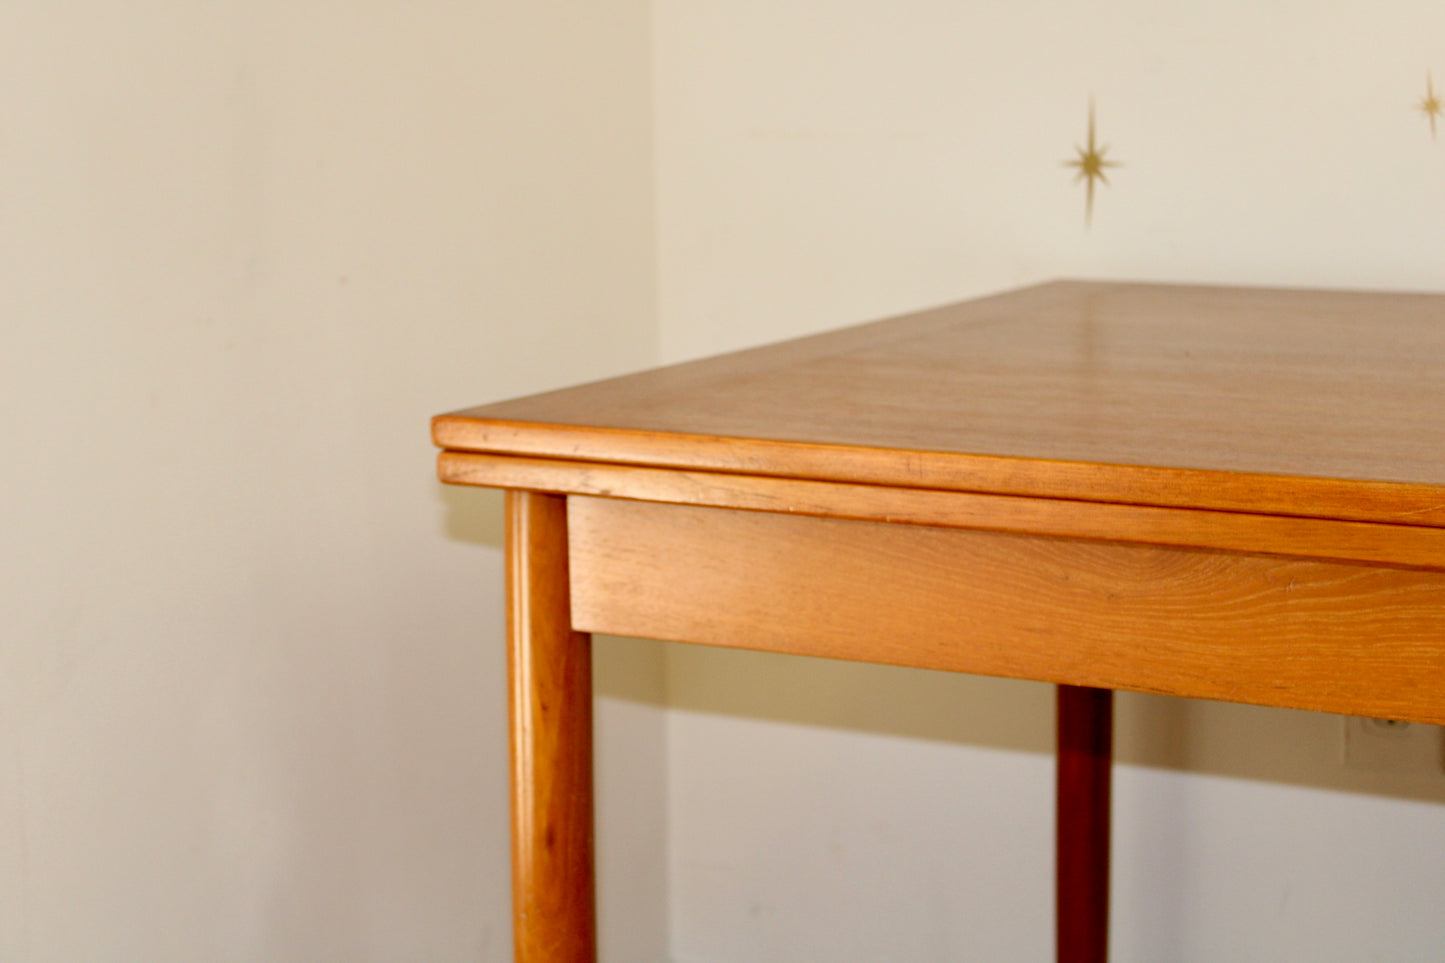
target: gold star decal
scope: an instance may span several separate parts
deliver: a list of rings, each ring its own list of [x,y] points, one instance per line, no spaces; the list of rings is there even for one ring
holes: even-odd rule
[[[1089,108],[1089,115],[1087,147],[1076,146],[1078,157],[1064,162],[1064,166],[1076,168],[1078,172],[1076,183],[1080,180],[1086,181],[1086,226],[1091,224],[1095,185],[1097,180],[1108,186],[1109,184],[1104,168],[1123,166],[1121,163],[1104,159],[1108,149],[1108,145],[1096,146],[1094,103],[1091,98]]]
[[[1437,121],[1445,112],[1445,104],[1433,89],[1433,77],[1427,73],[1427,95],[1418,102],[1418,109],[1428,117],[1433,139],[1436,135]]]

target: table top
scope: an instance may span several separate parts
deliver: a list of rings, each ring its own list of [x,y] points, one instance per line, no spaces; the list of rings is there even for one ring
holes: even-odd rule
[[[843,330],[444,415],[433,420],[433,437],[443,449],[846,483],[1445,528],[1445,296],[1439,295],[1060,281]]]

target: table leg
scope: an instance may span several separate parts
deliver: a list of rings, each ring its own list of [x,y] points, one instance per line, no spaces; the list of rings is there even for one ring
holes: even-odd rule
[[[1112,690],[1061,685],[1057,686],[1057,784],[1056,915],[1058,963],[1104,963],[1107,958],[1109,881],[1111,760],[1112,741]]]
[[[596,956],[594,869],[590,636],[571,630],[566,501],[562,496],[522,491],[507,491],[507,569],[512,812],[513,919],[516,963],[594,963]]]

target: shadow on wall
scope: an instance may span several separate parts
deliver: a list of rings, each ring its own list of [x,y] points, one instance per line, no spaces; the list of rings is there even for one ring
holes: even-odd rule
[[[1051,755],[1054,745],[1053,686],[1040,683],[688,645],[668,657],[667,708]],[[1445,773],[1426,774],[1360,771],[1343,766],[1341,718],[1330,714],[1121,692],[1116,699],[1115,755],[1120,763],[1445,804]],[[593,684],[599,696],[657,705],[661,683],[655,643],[600,637]],[[503,494],[498,490],[439,485],[446,537],[499,551],[504,545]]]
[[[504,493],[497,489],[469,487],[444,484],[438,481],[436,486],[442,509],[442,532],[446,539],[495,549],[501,552],[505,543]]]
[[[689,646],[684,657],[670,659],[669,704],[670,708],[893,736],[1047,754],[1054,751],[1054,686],[1041,683],[821,659]],[[1331,714],[1123,692],[1116,697],[1115,758],[1120,763],[1410,800],[1445,803],[1445,773],[1363,772],[1343,765],[1341,717]]]
[[[659,643],[652,641],[599,636],[594,641],[593,686],[597,696],[660,708],[666,707],[662,696],[664,689],[662,656]],[[504,493],[497,489],[449,485],[437,482],[437,490],[443,512],[441,526],[447,539],[501,552],[505,546],[505,522]],[[489,587],[479,586],[479,590],[499,591],[501,586]]]

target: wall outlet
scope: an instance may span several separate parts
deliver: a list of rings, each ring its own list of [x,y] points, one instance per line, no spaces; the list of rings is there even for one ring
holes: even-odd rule
[[[1347,716],[1342,718],[1344,763],[1347,768],[1365,771],[1440,775],[1445,772],[1445,739],[1442,727],[1426,724]]]

